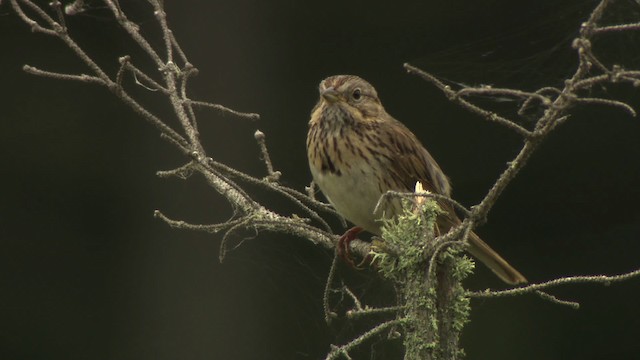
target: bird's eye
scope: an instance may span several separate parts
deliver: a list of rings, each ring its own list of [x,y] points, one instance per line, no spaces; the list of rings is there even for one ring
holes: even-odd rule
[[[357,88],[353,90],[352,95],[351,95],[353,99],[357,101],[361,99],[362,97],[362,92],[360,88]]]

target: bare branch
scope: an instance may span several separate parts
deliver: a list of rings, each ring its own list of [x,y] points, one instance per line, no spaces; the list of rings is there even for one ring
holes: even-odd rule
[[[353,340],[346,344],[338,347],[334,347],[325,359],[326,360],[332,360],[337,359],[341,356],[349,357],[348,352],[363,342],[394,326],[398,325],[407,320],[403,319],[395,319],[393,320],[387,321],[380,324]]]
[[[58,19],[58,23],[60,24],[62,32],[67,32],[67,28],[62,9],[62,6],[59,0],[54,0],[49,3],[49,4],[54,10]]]
[[[265,135],[262,131],[258,130],[254,133],[254,136],[257,141],[259,146],[262,159],[266,166],[268,175],[265,177],[265,181],[270,182],[278,182],[282,174],[280,171],[274,171],[274,170],[265,141]]]
[[[593,34],[598,34],[615,32],[635,30],[640,30],[640,22],[636,22],[638,23],[624,24],[607,26],[597,27],[591,30]]]
[[[468,110],[481,116],[487,120],[500,124],[516,132],[525,138],[531,137],[531,132],[523,127],[493,112],[485,110],[469,102],[458,96],[458,92],[452,90],[450,86],[444,84],[434,76],[405,62],[404,66],[408,73],[415,74],[427,81],[432,83],[439,89],[444,92],[447,98]]]
[[[357,296],[346,286],[342,286],[342,292],[347,295],[348,295],[351,300],[352,300],[356,310],[359,311],[365,310]]]
[[[328,325],[331,321],[331,320],[337,317],[337,314],[331,311],[329,301],[329,297],[332,283],[334,278],[338,260],[338,256],[337,252],[334,252],[334,256],[330,267],[325,286],[323,294],[323,306],[325,321]]]
[[[475,88],[467,87],[462,89],[457,92],[457,96],[476,96],[480,95],[485,96],[507,96],[524,99],[529,101],[533,99],[538,100],[545,108],[552,104],[550,99],[542,95],[540,91],[533,92],[527,92],[515,89],[501,88],[495,88],[488,86],[484,86],[479,88]]]
[[[22,1],[40,17],[44,19],[49,25],[58,24],[51,29],[46,28],[41,25],[36,21],[32,19],[25,14],[23,10],[18,3],[18,0],[11,0],[11,4],[14,10],[23,21],[30,26],[31,30],[35,32],[41,33],[52,36],[59,36],[59,34],[62,30],[62,28],[59,24],[55,23],[51,17],[39,7],[34,4],[30,1]]]
[[[260,117],[259,114],[251,113],[244,113],[233,110],[222,105],[216,104],[200,101],[187,100],[184,102],[194,105],[198,106],[211,108],[218,111],[228,113],[238,117],[245,118],[249,120],[259,120]]]
[[[181,61],[185,64],[185,68],[192,64],[189,62],[186,55],[177,41],[173,32],[171,29],[167,29],[167,31],[170,37],[172,45],[177,52],[180,57]]]
[[[251,226],[251,218],[246,218],[239,222],[236,223],[226,230],[224,235],[221,240],[219,248],[219,262],[222,263],[228,251],[228,247],[227,245],[230,239],[230,236],[236,232]],[[232,250],[238,248],[242,243],[242,241],[236,245]]]
[[[183,180],[185,180],[191,176],[195,170],[193,161],[175,169],[163,171],[159,171],[155,174],[161,178],[177,177]]]
[[[518,110],[518,115],[523,116],[526,110],[531,107],[535,100],[539,100],[539,98],[533,96],[526,99]],[[556,96],[560,94],[561,90],[554,87],[542,87],[534,92],[534,94],[538,94],[540,95],[546,93],[550,93]],[[542,97],[545,99],[550,99],[547,97]]]
[[[98,77],[84,74],[77,75],[47,71],[38,69],[38,68],[28,65],[24,65],[23,68],[24,71],[30,74],[38,76],[46,77],[58,80],[73,81],[77,81],[87,83],[92,83],[97,84],[102,86],[106,86],[107,84],[104,80]]]
[[[405,309],[405,306],[390,306],[392,307],[373,308],[365,307],[361,309],[349,310],[346,314],[348,318],[353,319],[359,318],[372,315],[389,314],[394,314]]]
[[[603,72],[608,72],[608,68],[604,64],[599,61],[592,51],[591,42],[586,36],[575,38],[571,46],[578,51],[579,59],[580,60],[579,65],[585,72],[591,69],[594,65],[599,70]]]
[[[223,172],[228,175],[242,180],[254,185],[257,185],[268,190],[274,191],[292,200],[299,205],[309,214],[315,213],[303,204],[308,204],[316,208],[332,214],[341,219],[344,227],[346,227],[344,220],[335,210],[333,207],[328,204],[315,200],[302,193],[288,187],[282,186],[276,183],[264,181],[263,179],[259,179],[234,169],[224,164],[217,162],[212,159],[209,159],[209,164],[219,171]],[[328,224],[324,227],[327,228]]]
[[[610,106],[619,108],[627,113],[633,117],[636,117],[636,112],[631,106],[624,102],[615,100],[600,98],[595,98],[583,97],[581,98],[577,98],[573,99],[574,102],[588,104],[598,104]]]
[[[134,75],[136,84],[144,87],[149,90],[156,91],[161,91],[164,95],[169,95],[169,90],[154,80],[149,76],[132,64],[130,56],[123,56],[118,59],[121,65],[120,69],[118,73],[118,78],[122,78],[121,71],[123,74],[124,70],[128,70]],[[138,78],[142,79],[146,84],[141,83]],[[121,85],[121,79],[120,81],[116,81],[118,85],[122,86]]]
[[[122,101],[130,107],[144,119],[156,127],[162,134],[171,139],[173,144],[178,146],[178,149],[184,154],[191,154],[192,150],[186,140],[174,130],[163,122],[161,119],[154,115],[136,101],[123,89],[114,83],[110,83],[114,86],[109,87],[113,93],[117,95]]]
[[[471,292],[470,296],[478,298],[490,298],[510,296],[521,295],[561,285],[570,284],[577,284],[590,283],[601,284],[607,286],[612,283],[619,282],[635,278],[640,276],[640,269],[639,269],[626,273],[612,276],[602,275],[580,276],[564,277],[545,282],[522,287],[499,291],[495,291],[489,290],[477,292]]]
[[[152,5],[154,10],[154,14],[160,26],[163,37],[166,54],[166,63],[173,63],[173,50],[172,37],[169,31],[166,18],[166,14],[164,10],[160,1],[156,0],[148,0]]]
[[[592,89],[595,85],[615,83],[628,83],[635,87],[640,87],[640,71],[634,70],[623,70],[616,66],[614,66],[612,70],[608,71],[604,74],[597,75],[590,77],[586,77],[582,79],[578,79],[573,85],[573,87],[576,91],[581,90],[587,90]]]
[[[494,184],[480,204],[473,209],[473,216],[479,219],[484,219],[492,207],[506,187],[515,177],[524,166],[534,151],[539,146],[540,141],[533,137],[531,140],[527,141],[513,160],[509,162],[507,167]]]
[[[578,302],[569,301],[565,300],[558,299],[558,298],[545,292],[538,290],[537,290],[533,292],[543,299],[559,305],[569,306],[570,307],[576,310],[579,309],[580,305]]]
[[[195,231],[202,231],[214,234],[219,232],[223,230],[227,230],[235,226],[245,223],[249,219],[245,218],[239,218],[234,220],[230,220],[223,223],[215,224],[191,224],[186,222],[182,220],[175,220],[171,219],[165,215],[159,210],[155,210],[154,217],[159,218],[173,228],[190,230]]]
[[[139,46],[142,50],[146,52],[149,57],[155,64],[158,68],[162,68],[166,65],[157,53],[149,43],[139,32],[138,26],[127,18],[125,14],[121,10],[117,2],[112,0],[105,0],[105,3],[112,12],[115,18],[121,26]]]
[[[184,68],[179,79],[180,83],[180,97],[182,100],[186,109],[192,126],[199,139],[199,134],[197,118],[195,112],[191,103],[185,102],[188,100],[187,93],[187,85],[188,81],[192,76],[196,76],[199,72],[197,68],[193,67],[190,63],[186,63]]]

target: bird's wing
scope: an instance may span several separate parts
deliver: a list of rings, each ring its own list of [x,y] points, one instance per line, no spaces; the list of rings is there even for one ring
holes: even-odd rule
[[[411,131],[396,120],[392,122],[388,121],[384,123],[387,128],[380,132],[385,134],[383,138],[394,152],[390,156],[394,159],[390,163],[390,175],[402,184],[403,189],[393,189],[395,190],[414,191],[416,181],[420,181],[425,189],[434,193],[449,196],[451,191],[449,181],[433,158]],[[486,265],[504,281],[513,285],[527,282],[526,278],[514,268],[479,237],[472,231],[468,238],[468,251]],[[438,203],[445,213],[438,217],[437,222],[439,230],[445,232],[460,222],[450,202],[440,201]]]
[[[388,145],[391,152],[389,155],[392,159],[390,168],[391,176],[398,182],[402,184],[403,189],[395,189],[393,190],[413,191],[417,181],[421,182],[425,190],[450,197],[451,189],[448,179],[435,160],[410,130],[396,119],[392,121],[381,122],[381,126],[387,127],[380,132],[383,141]]]

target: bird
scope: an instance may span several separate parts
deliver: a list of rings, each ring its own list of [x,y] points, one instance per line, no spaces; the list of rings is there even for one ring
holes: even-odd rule
[[[365,230],[377,236],[381,236],[382,217],[391,218],[399,213],[398,207],[391,204],[374,212],[380,197],[388,191],[413,192],[416,182],[421,182],[425,190],[448,197],[452,195],[450,181],[432,156],[413,133],[403,124],[386,112],[375,89],[369,82],[355,75],[333,75],[322,80],[319,85],[319,99],[311,113],[306,144],[308,161],[313,180],[338,213],[355,226],[346,232],[343,238],[353,239],[360,231]],[[502,280],[508,284],[514,285],[526,283],[527,279],[496,252],[474,232],[469,232],[467,251],[490,269]],[[461,222],[451,204],[445,201],[438,201],[439,206],[445,211],[436,220],[438,229],[445,232]]]

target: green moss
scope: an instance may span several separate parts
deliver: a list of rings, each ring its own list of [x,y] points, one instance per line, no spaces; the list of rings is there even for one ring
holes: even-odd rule
[[[460,282],[474,270],[474,262],[463,254],[460,248],[449,246],[438,255],[438,276],[427,275],[429,265],[428,261],[437,247],[433,241],[434,237],[433,230],[437,216],[443,212],[435,201],[425,201],[417,207],[412,201],[403,201],[404,212],[393,219],[383,220],[382,235],[383,241],[378,240],[374,244],[372,253],[381,274],[395,283],[406,310],[402,315],[406,320],[403,324],[404,330],[405,359],[414,359],[459,358],[463,353],[458,347],[459,334],[467,322],[470,309],[469,298]],[[446,292],[439,291],[438,279],[442,279],[447,287]]]
[[[383,219],[382,234],[384,241],[374,244],[372,253],[380,271],[384,276],[393,280],[399,276],[404,277],[406,272],[418,268],[418,265],[425,263],[425,251],[428,243],[425,239],[433,236],[433,230],[436,218],[442,211],[435,201],[430,200],[426,201],[421,205],[422,211],[414,211],[415,204],[408,200],[403,200],[403,214],[390,219]]]

